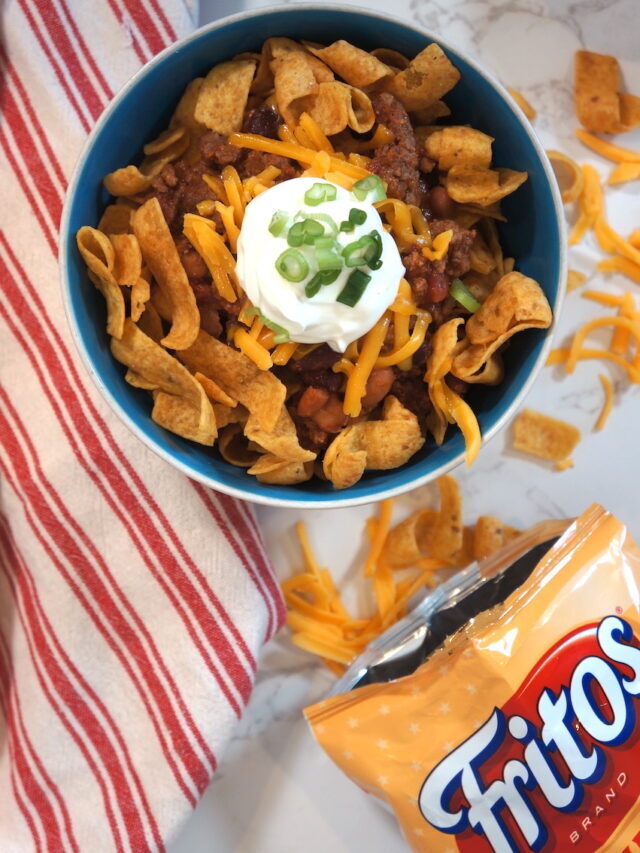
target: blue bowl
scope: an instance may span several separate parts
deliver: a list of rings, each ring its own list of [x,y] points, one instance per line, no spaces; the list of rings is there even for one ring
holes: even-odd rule
[[[269,505],[319,507],[355,505],[394,496],[432,480],[461,463],[465,451],[462,433],[452,429],[440,449],[431,441],[403,467],[391,471],[367,473],[359,483],[343,493],[316,479],[298,486],[263,485],[244,471],[223,461],[216,452],[177,437],[151,422],[149,396],[125,383],[122,366],[110,355],[103,300],[89,281],[73,237],[82,224],[96,225],[109,198],[102,184],[104,174],[138,159],[143,144],[164,129],[186,83],[238,52],[257,50],[267,37],[283,36],[329,43],[341,37],[367,50],[385,45],[411,57],[435,40],[461,72],[461,80],[446,98],[457,121],[470,124],[494,137],[494,163],[529,172],[529,180],[503,204],[507,222],[499,228],[506,253],[517,258],[517,269],[540,282],[557,317],[565,281],[564,222],[562,206],[548,160],[528,122],[501,85],[475,63],[435,35],[375,12],[322,4],[278,7],[232,16],[205,27],[165,50],[138,72],[112,101],[89,137],[70,184],[62,220],[60,246],[62,287],[71,330],[91,377],[116,413],[149,448],[191,477],[227,494]],[[509,348],[504,381],[498,386],[471,389],[468,399],[477,414],[485,441],[495,435],[514,415],[544,362],[551,342],[551,331],[528,331],[516,336]]]

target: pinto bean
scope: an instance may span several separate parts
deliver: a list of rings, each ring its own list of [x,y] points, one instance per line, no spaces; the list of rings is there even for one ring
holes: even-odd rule
[[[348,417],[344,414],[342,400],[335,394],[331,394],[323,407],[314,413],[312,420],[324,431],[330,433],[335,433],[340,431],[347,422]]]
[[[322,388],[310,386],[305,389],[300,398],[297,405],[297,414],[301,417],[311,417],[317,413],[327,402],[330,396],[329,392]]]
[[[381,368],[374,368],[366,384],[365,394],[362,400],[362,408],[365,410],[371,410],[388,394],[394,381],[395,375],[393,369],[389,367],[383,367]]]

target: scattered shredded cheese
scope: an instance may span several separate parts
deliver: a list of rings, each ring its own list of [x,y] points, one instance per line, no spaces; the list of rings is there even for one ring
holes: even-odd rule
[[[635,163],[620,163],[611,172],[607,180],[607,184],[616,184],[638,179],[640,178],[640,162]]]
[[[633,162],[633,163],[640,162],[640,152],[635,151],[621,147],[600,138],[582,129],[578,129],[574,133],[582,143],[597,153],[606,158],[618,163]]]
[[[602,409],[595,425],[595,430],[599,431],[603,429],[611,413],[613,405],[613,388],[610,378],[604,374],[599,374],[599,378],[601,382],[604,391],[605,397]]]

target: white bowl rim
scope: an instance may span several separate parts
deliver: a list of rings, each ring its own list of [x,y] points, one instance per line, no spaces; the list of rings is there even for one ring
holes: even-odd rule
[[[350,497],[337,491],[334,499],[315,500],[312,496],[288,499],[263,495],[221,483],[194,470],[162,448],[134,422],[111,393],[95,370],[74,319],[68,282],[67,247],[71,201],[77,191],[78,180],[94,141],[120,102],[130,90],[170,53],[182,49],[203,35],[238,21],[292,11],[320,11],[353,12],[389,23],[398,24],[440,44],[454,55],[458,55],[501,95],[528,137],[543,167],[551,192],[560,238],[559,282],[552,310],[554,319],[533,368],[506,410],[482,436],[483,447],[513,419],[545,363],[551,347],[566,289],[567,257],[566,225],[563,205],[553,171],[545,150],[530,124],[507,90],[493,74],[478,64],[476,60],[436,33],[397,17],[359,6],[346,6],[335,3],[306,3],[269,5],[262,9],[250,10],[223,17],[201,27],[170,45],[141,67],[118,91],[99,118],[85,141],[69,181],[61,218],[59,237],[60,279],[64,309],[74,342],[86,369],[103,398],[128,429],[154,453],[189,477],[213,489],[242,500],[273,507],[304,509],[334,509],[368,504],[395,497],[425,485],[459,466],[464,459],[464,451],[432,471],[396,486],[378,491],[375,495]]]

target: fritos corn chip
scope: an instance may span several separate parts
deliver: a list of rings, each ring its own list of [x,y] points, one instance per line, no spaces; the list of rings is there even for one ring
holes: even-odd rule
[[[513,445],[515,449],[552,461],[562,461],[571,454],[581,437],[581,433],[575,426],[532,410],[526,409],[519,414],[514,423],[514,438]]]
[[[475,314],[469,320],[466,325],[466,336],[459,352],[454,356],[452,371],[457,377],[465,379],[479,370],[497,350],[514,334],[530,328],[546,328],[550,325],[552,318],[550,307],[539,285],[533,280],[517,272],[512,272],[503,276]]]
[[[377,676],[396,680],[372,683],[320,702],[305,711],[316,738],[335,763],[362,788],[392,807],[410,848],[421,853],[503,853],[535,851],[542,853],[630,853],[640,841],[640,775],[638,764],[640,673],[640,553],[623,524],[597,505],[586,511],[541,559],[526,580],[493,609],[480,613],[450,637],[412,673],[398,678],[398,672]],[[440,606],[470,612],[459,586]],[[419,631],[419,618],[428,628],[434,619],[422,608],[406,631]],[[480,578],[471,589],[483,589]]]
[[[232,60],[217,65],[207,74],[199,88],[193,115],[196,122],[204,125],[209,129],[225,135],[241,130],[244,111],[257,64],[251,60]]]
[[[115,254],[114,249],[108,237],[100,231],[89,226],[83,226],[76,235],[77,246],[88,268],[89,276],[94,284],[104,297],[107,309],[107,333],[114,337],[118,338],[122,336],[125,317],[125,306],[122,292],[114,276]]]
[[[460,78],[460,74],[438,45],[430,44],[413,59],[406,68],[398,73],[385,84],[385,88],[397,97],[408,111],[419,110],[428,107],[452,89]]]
[[[151,270],[160,290],[169,302],[171,309],[171,330],[161,341],[165,347],[180,350],[185,349],[192,344],[198,333],[200,322],[200,317],[194,294],[178,254],[157,198],[153,197],[142,205],[134,214],[133,227],[145,262]]]
[[[324,62],[341,78],[347,83],[361,89],[367,89],[393,76],[394,70],[390,68],[382,61],[374,55],[354,46],[345,40],[339,40],[330,45],[319,49],[309,44],[305,45],[309,51]]]
[[[627,94],[620,94],[621,82],[620,67],[616,58],[608,55],[581,50],[575,54],[575,104],[578,117],[582,125],[588,130],[605,133],[618,133],[627,131],[640,124],[640,98]]]
[[[464,166],[469,168],[488,169],[491,163],[493,138],[482,132],[466,126],[451,126],[430,133],[425,142],[425,149],[428,156],[437,161],[439,168],[446,171],[457,165]]]

